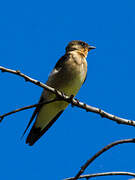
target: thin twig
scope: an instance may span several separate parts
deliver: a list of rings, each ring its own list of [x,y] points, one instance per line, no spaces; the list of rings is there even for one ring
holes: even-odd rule
[[[92,112],[98,114],[103,118],[106,118],[116,122],[120,124],[130,125],[131,126],[135,126],[135,121],[122,118],[119,117],[106,112],[101,109],[88,105],[75,99],[71,96],[71,97],[65,95],[64,93],[57,90],[43,83],[38,81],[38,80],[33,79],[30,77],[22,73],[18,70],[14,70],[10,69],[0,66],[0,70],[3,72],[7,72],[23,77],[25,80],[30,82],[47,90],[48,91],[52,92],[52,93],[56,94],[56,96],[65,101],[69,103],[71,103],[72,106],[74,106],[84,109],[88,112]]]
[[[58,91],[51,87],[43,83],[28,76],[20,72],[20,70],[14,70],[6,68],[2,66],[0,66],[0,70],[3,72],[6,72],[14,74],[19,76],[25,79],[26,82],[30,82],[34,84],[47,90],[48,91],[49,91],[57,95],[57,96],[64,97],[66,99],[70,98],[69,97],[65,95],[59,91]]]
[[[93,158],[88,159],[86,162],[81,168],[73,179],[73,180],[77,180],[80,176],[91,163],[98,157],[106,151],[115,146],[120,144],[129,143],[135,143],[135,138],[131,139],[124,139],[116,141],[106,146],[99,151],[93,156],[91,157]]]
[[[39,106],[39,105],[48,104],[52,102],[58,101],[59,100],[55,98],[55,99],[41,103],[39,103],[27,106],[20,108],[17,109],[10,112],[6,113],[2,115],[0,115],[0,122],[2,122],[2,121],[5,117],[18,112],[29,109]]]
[[[106,176],[119,175],[124,175],[131,176],[135,177],[135,173],[129,172],[103,172],[105,173],[100,173],[90,174],[82,175],[77,179],[80,179],[84,178],[89,179],[93,177]],[[74,180],[74,177],[72,177],[64,179],[65,180]]]
[[[33,108],[38,106],[38,104],[34,104],[32,105],[31,105],[20,108],[17,109],[9,112],[2,115],[0,115],[0,121],[1,123],[4,118],[5,117],[10,115],[14,113],[15,113],[28,109]]]

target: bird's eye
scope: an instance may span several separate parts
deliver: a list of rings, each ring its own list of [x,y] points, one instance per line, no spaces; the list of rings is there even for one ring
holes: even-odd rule
[[[80,43],[84,48],[85,44],[84,42],[83,42]]]

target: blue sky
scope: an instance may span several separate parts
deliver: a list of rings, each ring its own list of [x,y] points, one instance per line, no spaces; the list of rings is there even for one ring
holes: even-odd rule
[[[0,65],[13,69],[19,69],[24,73],[43,82],[46,82],[48,76],[58,59],[64,54],[67,43],[72,40],[83,40],[98,48],[88,55],[88,72],[87,81],[76,96],[80,100],[94,106],[99,107],[109,112],[117,115],[121,117],[135,120],[135,85],[134,81],[135,73],[135,13],[134,9],[135,3],[133,0],[128,1],[122,0],[117,1],[97,0],[93,1],[89,0],[47,1],[12,1],[6,0],[0,2]],[[20,138],[32,114],[33,109],[18,113],[8,117],[0,124],[0,142],[1,146],[0,151],[1,156],[0,165],[0,178],[7,180],[12,179],[16,180],[33,179],[59,180],[67,177],[74,176],[84,162],[101,148],[111,142],[117,140],[124,138],[131,138],[135,137],[135,128],[123,125],[119,125],[107,119],[103,119],[99,116],[74,107],[69,106],[63,114],[53,126],[34,146],[30,147],[25,144],[25,137],[22,141]],[[6,73],[0,73],[0,114],[8,112],[17,108],[36,103],[43,89],[30,83],[26,83],[19,77]],[[99,158],[87,169],[85,173],[92,173],[110,171],[130,171],[135,172],[135,168],[134,164],[135,160],[134,154],[135,150],[135,144],[122,145],[109,151]],[[127,177],[118,177],[109,177],[109,179],[127,180]],[[99,177],[99,179],[108,179],[108,177]]]

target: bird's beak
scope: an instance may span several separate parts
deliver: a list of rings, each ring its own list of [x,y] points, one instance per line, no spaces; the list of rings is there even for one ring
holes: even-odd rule
[[[88,50],[89,51],[93,49],[96,49],[96,47],[92,46],[89,45]]]

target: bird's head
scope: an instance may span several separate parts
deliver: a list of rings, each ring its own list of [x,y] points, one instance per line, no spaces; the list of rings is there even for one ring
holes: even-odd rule
[[[66,48],[66,52],[72,51],[76,51],[86,57],[88,53],[88,51],[89,51],[96,48],[97,47],[91,46],[85,42],[79,40],[75,40],[70,42],[69,43]]]

